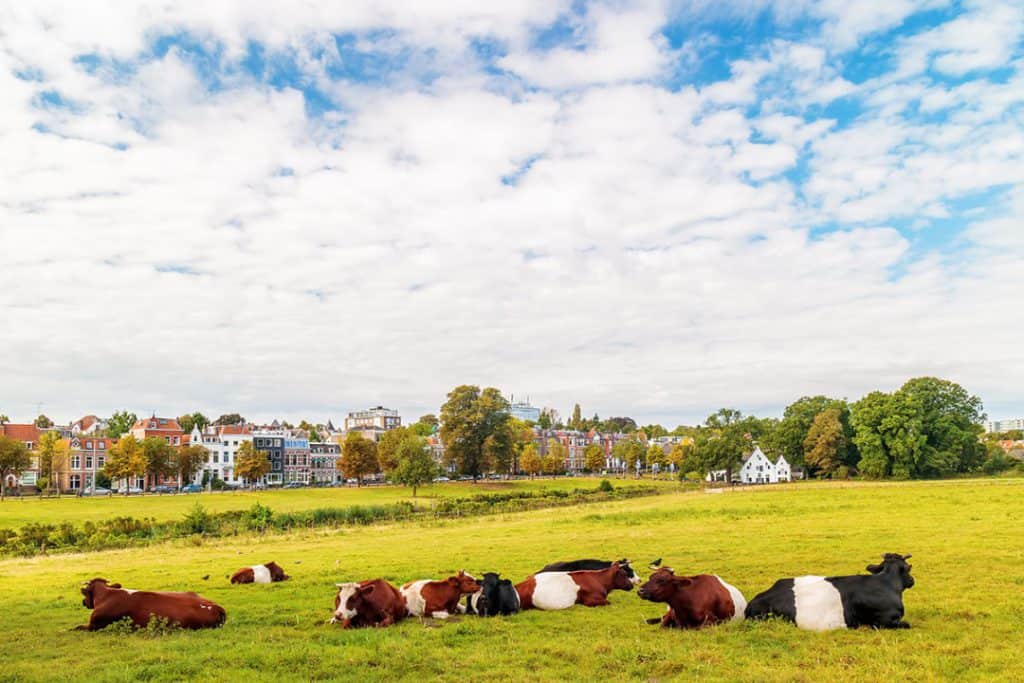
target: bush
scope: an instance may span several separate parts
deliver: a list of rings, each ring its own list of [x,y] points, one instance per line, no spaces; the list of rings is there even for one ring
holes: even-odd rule
[[[611,481],[607,479],[602,479],[598,487],[598,491],[609,493],[614,492],[614,487]]]
[[[182,530],[186,535],[197,534],[203,534],[211,531],[213,526],[211,516],[199,502],[196,502],[193,507],[185,516],[181,525]]]
[[[248,529],[263,533],[270,524],[273,518],[272,510],[268,507],[256,502],[247,512],[244,518],[245,524]]]

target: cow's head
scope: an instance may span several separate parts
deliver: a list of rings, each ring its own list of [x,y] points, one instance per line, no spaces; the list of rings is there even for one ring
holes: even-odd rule
[[[83,605],[89,609],[93,609],[95,604],[95,594],[97,590],[104,588],[121,588],[121,583],[110,584],[106,579],[97,577],[87,582],[83,583],[81,590],[83,597]]]
[[[639,589],[638,594],[642,599],[654,602],[667,602],[674,596],[677,590],[692,584],[692,579],[685,577],[676,577],[670,567],[662,567],[653,573],[647,582]]]
[[[485,589],[494,587],[498,585],[500,581],[500,574],[495,572],[485,572],[480,582],[481,586]]]
[[[371,584],[361,587],[359,583],[352,582],[348,583],[336,583],[338,590],[335,600],[335,611],[330,623],[341,623],[347,626],[352,619],[358,615],[360,607],[365,604],[367,598],[373,591],[375,587]]]
[[[612,589],[617,589],[627,591],[631,591],[638,580],[635,574],[627,563],[625,566],[617,562],[613,562],[610,568],[614,570],[612,581]]]
[[[911,554],[903,555],[895,553],[886,553],[883,557],[883,561],[878,564],[868,565],[866,569],[873,574],[887,574],[895,576],[899,578],[904,589],[908,589],[914,586],[915,581],[910,574],[913,566],[905,561],[911,558]]]
[[[283,581],[290,578],[276,562],[271,562],[264,565],[270,573],[271,579],[273,581]]]
[[[633,585],[639,585],[641,582],[640,578],[631,566],[629,559],[624,558],[613,564],[618,564]]]
[[[462,594],[468,594],[475,593],[481,590],[481,584],[472,576],[465,572],[465,570],[460,570],[458,574],[447,579],[447,583],[455,588]]]

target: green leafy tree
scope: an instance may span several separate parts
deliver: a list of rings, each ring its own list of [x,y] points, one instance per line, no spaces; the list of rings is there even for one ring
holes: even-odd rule
[[[60,476],[67,466],[70,449],[67,441],[62,439],[59,433],[54,431],[43,432],[40,438],[38,450],[39,472],[39,481],[44,489],[51,491],[60,491]]]
[[[114,413],[108,420],[108,426],[106,430],[106,435],[112,439],[117,439],[128,432],[137,421],[138,419],[135,413],[124,411],[120,411]]]
[[[4,425],[10,423],[10,418],[5,414],[0,414],[0,425]]]
[[[820,412],[814,419],[804,442],[804,458],[808,466],[813,468],[821,474],[830,478],[837,473],[846,461],[847,440],[841,420],[840,408],[833,407]]]
[[[696,443],[696,457],[704,473],[720,470],[725,470],[727,482],[731,481],[733,471],[741,461],[743,455],[751,446],[748,429],[752,426],[737,409],[721,409],[708,417]]]
[[[541,472],[542,466],[542,461],[537,448],[535,444],[529,443],[523,449],[519,458],[519,466],[521,471],[529,474],[532,478]]]
[[[645,425],[639,429],[645,434],[648,439],[669,435],[668,430],[659,424],[653,424],[649,425]]]
[[[246,440],[241,443],[236,452],[234,471],[235,475],[239,476],[250,486],[271,471],[271,464],[268,451],[258,450],[252,440]]]
[[[31,466],[31,457],[27,448],[23,442],[10,438],[4,435],[0,435],[0,501],[4,500],[6,494],[7,480],[9,476],[18,477]]]
[[[396,482],[412,488],[414,497],[416,497],[418,487],[430,483],[438,474],[438,468],[424,439],[410,432],[399,444],[396,450],[396,458],[397,466],[392,470],[391,479]]]
[[[551,428],[553,422],[550,414],[545,408],[540,414],[537,423],[541,428],[546,430]]]
[[[48,429],[53,427],[54,423],[49,417],[44,414],[40,414],[34,422],[35,426],[40,429]]]
[[[399,446],[415,432],[405,427],[399,427],[387,431],[381,435],[377,443],[377,458],[381,471],[385,474],[389,474],[398,467],[398,454]]]
[[[175,455],[174,462],[175,470],[180,482],[184,484],[191,482],[204,463],[208,454],[206,450],[203,446],[196,444],[189,444],[180,448]]]
[[[574,430],[579,430],[583,428],[584,424],[582,417],[580,404],[576,403],[573,408],[572,415],[569,425],[570,428]]]
[[[188,435],[196,426],[201,431],[210,424],[209,419],[202,413],[196,410],[196,412],[178,417],[177,420],[183,431]]]
[[[215,420],[213,424],[217,426],[224,426],[245,424],[245,418],[237,413],[232,413],[230,414],[223,414]]]
[[[379,468],[376,444],[372,441],[363,437],[359,432],[350,431],[342,445],[342,455],[337,461],[337,466],[346,478],[356,478],[357,486],[361,486],[362,479],[366,476],[377,472]]]
[[[609,433],[631,433],[637,431],[637,424],[632,418],[626,417],[612,417],[605,420],[600,424],[599,431]]]
[[[606,462],[604,449],[599,444],[589,444],[584,451],[584,463],[585,467],[588,472],[599,472],[603,470]]]
[[[161,437],[146,437],[141,444],[146,461],[145,473],[155,485],[161,477],[170,477],[176,470],[175,455],[175,450]]]
[[[440,423],[437,417],[433,413],[429,413],[422,416],[418,419],[418,423],[423,424],[427,424],[435,427],[439,426]]]
[[[547,443],[547,452],[542,460],[542,469],[545,474],[553,474],[565,470],[567,457],[567,448],[558,439],[550,438]]]
[[[517,427],[518,420],[511,418],[495,426],[494,430],[485,438],[483,446],[483,459],[487,464],[488,469],[502,473],[510,473],[514,470],[515,460],[519,446],[519,440],[521,432]]]
[[[125,480],[125,494],[127,495],[132,481],[144,474],[148,463],[140,441],[133,436],[129,435],[123,437],[112,447],[108,453],[103,473],[113,481]]]
[[[805,444],[809,430],[816,416],[828,409],[838,409],[847,447],[842,457],[842,464],[855,467],[859,458],[853,440],[854,430],[852,424],[849,404],[844,400],[819,395],[802,397],[788,406],[776,427],[766,438],[756,437],[767,452],[777,457],[781,455],[794,467],[805,466],[810,476],[815,468],[805,461]]]
[[[472,476],[474,480],[489,467],[494,465],[490,461],[496,453],[507,447],[505,430],[511,418],[508,403],[497,389],[490,387],[484,389],[471,385],[461,385],[451,391],[442,407],[440,436],[445,446],[445,459],[447,464],[453,464],[461,474]]]
[[[648,448],[646,455],[647,464],[650,468],[657,464],[659,468],[664,468],[668,463],[668,456],[661,445],[657,444],[651,444]]]
[[[613,448],[612,455],[624,464],[627,469],[635,471],[637,463],[643,461],[646,451],[642,444],[635,436],[618,441]]]
[[[299,429],[304,431],[311,442],[318,442],[322,441],[322,436],[317,426],[305,420],[301,420],[298,426]]]

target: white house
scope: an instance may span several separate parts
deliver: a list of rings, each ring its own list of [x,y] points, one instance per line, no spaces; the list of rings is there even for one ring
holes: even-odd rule
[[[208,452],[207,460],[197,472],[193,483],[201,483],[205,472],[209,478],[217,478],[230,483],[240,483],[242,479],[234,473],[233,469],[236,453],[241,444],[247,441],[252,441],[253,437],[250,427],[245,426],[209,426],[201,432],[197,426],[193,428],[189,443],[203,446]]]
[[[743,458],[743,463],[738,472],[734,472],[734,479],[744,484],[778,483],[784,481],[792,481],[791,467],[784,457],[780,456],[774,464],[759,447],[755,447],[754,451]],[[719,470],[708,473],[706,481],[719,481],[724,482],[726,478],[725,470]]]
[[[775,482],[787,482],[792,481],[792,472],[789,464],[781,454],[774,465],[775,471]]]

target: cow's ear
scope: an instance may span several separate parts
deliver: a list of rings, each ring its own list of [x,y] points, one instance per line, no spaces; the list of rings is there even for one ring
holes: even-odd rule
[[[883,564],[873,564],[866,567],[866,568],[870,573],[875,574],[881,572],[883,568]]]
[[[359,589],[359,592],[364,595],[368,595],[374,591],[374,587],[371,583],[371,585],[364,586]]]
[[[109,584],[109,587],[112,588],[117,589],[121,589],[122,585],[119,583],[112,583],[114,584]]]
[[[335,584],[338,589],[340,589],[344,587],[344,584],[340,583],[337,583]]]
[[[685,577],[674,577],[674,580],[677,585],[685,587],[691,585],[693,582],[691,578]]]

